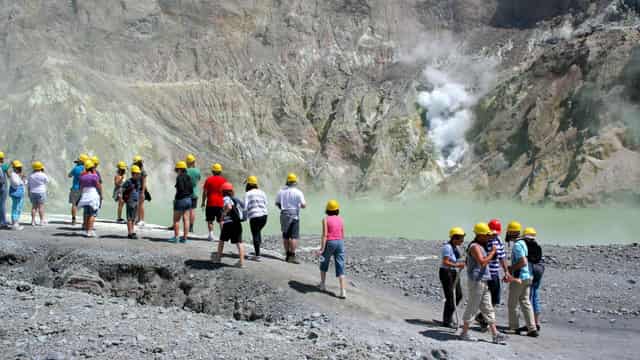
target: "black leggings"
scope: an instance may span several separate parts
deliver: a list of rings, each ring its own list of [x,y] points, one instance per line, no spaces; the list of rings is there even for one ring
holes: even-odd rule
[[[460,304],[463,296],[460,281],[456,282],[456,277],[457,273],[456,270],[440,268],[439,273],[440,280],[442,284],[445,297],[446,300],[443,313],[443,323],[449,325],[452,321],[452,319],[456,306]],[[455,287],[455,305],[454,302],[454,285]]]
[[[260,256],[260,247],[262,240],[261,231],[265,226],[267,222],[267,215],[259,217],[249,219],[250,227],[252,235],[254,248],[256,256]]]

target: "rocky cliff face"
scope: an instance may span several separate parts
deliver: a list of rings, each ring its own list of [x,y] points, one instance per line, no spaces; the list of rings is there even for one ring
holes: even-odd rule
[[[456,189],[519,197],[528,201],[556,200],[577,203],[601,193],[638,192],[638,177],[625,170],[637,160],[638,148],[624,119],[633,114],[633,104],[637,104],[637,65],[632,61],[633,45],[637,40],[633,11],[621,1],[615,22],[602,25],[606,3],[599,1],[563,1],[563,6],[543,6],[535,13],[506,1],[453,0],[449,1],[311,0],[212,1],[198,0],[124,0],[109,2],[94,0],[30,0],[18,2],[0,0],[0,73],[0,119],[2,148],[12,157],[42,159],[60,181],[72,160],[81,150],[101,155],[107,173],[115,162],[140,153],[146,157],[153,172],[168,175],[173,161],[189,152],[198,153],[202,167],[220,160],[236,182],[250,173],[260,174],[267,184],[275,186],[289,170],[300,172],[307,187],[390,193],[437,190],[439,183],[451,191]],[[437,165],[443,150],[434,145],[428,111],[417,102],[421,92],[432,90],[434,84],[423,76],[424,66],[434,66],[452,78],[471,66],[447,66],[461,57],[494,59],[492,88],[479,91],[482,74],[465,74],[460,81],[473,96],[469,104],[475,124],[465,136],[470,147],[454,171]],[[626,100],[623,113],[606,99]],[[624,180],[609,181],[622,170]]]

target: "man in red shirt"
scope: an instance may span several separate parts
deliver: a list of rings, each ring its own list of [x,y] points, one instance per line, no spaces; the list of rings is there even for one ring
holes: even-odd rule
[[[209,242],[214,240],[213,234],[214,220],[220,224],[221,224],[223,219],[223,209],[224,203],[222,193],[222,185],[228,181],[221,175],[223,169],[220,164],[217,163],[212,165],[212,176],[208,177],[203,186],[202,201],[202,207],[205,208],[207,225],[209,233],[208,238]]]

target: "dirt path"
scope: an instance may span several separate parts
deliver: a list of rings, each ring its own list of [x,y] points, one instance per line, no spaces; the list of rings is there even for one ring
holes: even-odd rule
[[[283,262],[278,252],[267,250],[263,262],[259,263],[248,261],[245,269],[228,269],[234,271],[243,272],[282,291],[286,297],[312,311],[326,314],[338,320],[339,324],[354,336],[368,341],[420,347],[444,349],[454,357],[486,359],[523,357],[537,359],[599,359],[609,357],[619,359],[635,359],[640,351],[639,333],[633,330],[589,329],[572,328],[550,324],[545,326],[541,337],[536,339],[511,335],[507,346],[491,344],[487,342],[471,343],[458,341],[451,330],[439,327],[431,321],[440,317],[441,309],[412,299],[393,289],[377,286],[359,278],[352,279],[347,301],[336,298],[337,281],[329,278],[328,293],[319,292],[316,286],[319,276],[316,266],[310,264],[292,265]],[[169,237],[169,233],[158,226],[148,226],[138,232],[140,240],[126,240],[124,225],[101,222],[97,225],[98,239],[87,239],[81,236],[79,230],[71,227],[61,218],[54,219],[49,226],[32,228],[27,226],[23,232],[1,232],[0,239],[13,239],[27,242],[33,246],[43,245],[63,248],[93,248],[116,252],[123,249],[166,256],[174,256],[193,263],[208,264],[215,243],[197,240],[183,245],[170,244],[162,241]],[[222,266],[235,264],[235,247],[227,246]],[[201,266],[200,271],[215,271],[218,267]],[[490,339],[488,334],[474,333],[479,339]],[[505,324],[504,314],[499,314],[500,323]]]

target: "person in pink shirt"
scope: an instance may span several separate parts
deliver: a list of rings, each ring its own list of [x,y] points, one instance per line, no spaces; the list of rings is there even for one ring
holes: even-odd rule
[[[326,287],[325,283],[331,257],[334,257],[336,276],[339,280],[340,290],[339,298],[346,299],[346,291],[345,286],[346,282],[344,269],[345,265],[344,234],[344,225],[342,217],[340,217],[340,204],[335,200],[331,200],[327,203],[326,210],[326,216],[322,221],[323,230],[322,233],[320,250],[317,253],[320,258],[321,281],[318,288],[322,291],[326,291]]]

